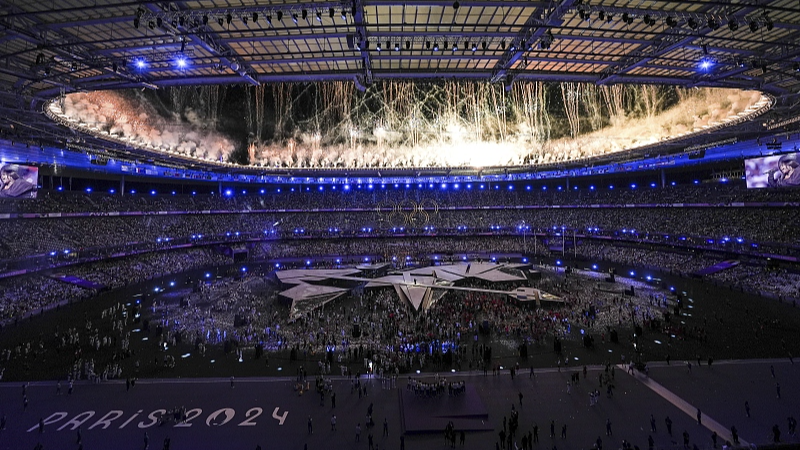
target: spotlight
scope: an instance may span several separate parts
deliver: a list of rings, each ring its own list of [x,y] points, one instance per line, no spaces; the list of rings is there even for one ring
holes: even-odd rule
[[[675,28],[677,25],[677,21],[675,18],[671,17],[667,17],[665,21],[666,25],[671,28]]]
[[[294,14],[293,12],[292,17],[292,21],[296,24],[298,24],[298,18],[297,14]]]
[[[800,72],[800,62],[795,62],[793,65],[793,70],[796,72]]]
[[[335,11],[334,8],[330,8],[329,11],[329,16],[332,20],[333,19],[335,15]]]
[[[411,48],[411,41],[405,41],[405,48],[408,50],[412,49]]]
[[[376,49],[379,53],[382,50],[380,42],[377,42],[376,47]]]
[[[687,25],[692,29],[697,29],[699,25],[698,24],[695,18],[689,18],[687,21]]]
[[[229,26],[231,24],[232,20],[232,16],[229,12],[226,16],[226,22]]]
[[[599,11],[598,14],[598,18],[600,21],[604,21],[605,19],[605,12],[603,11]]]
[[[157,27],[161,28],[163,25],[163,20],[159,17],[157,17],[156,20]]]
[[[138,29],[140,25],[140,19],[139,17],[135,17],[133,21],[133,24],[136,29]]]
[[[702,44],[701,43],[701,48],[704,55],[708,55],[709,54],[708,49],[708,44],[704,44],[706,43]]]
[[[768,31],[772,31],[774,27],[774,25],[772,21],[769,17],[765,16],[764,15],[765,27],[767,30]]]
[[[452,6],[454,10],[458,10],[459,6],[460,8],[460,3],[457,1],[455,1]]]
[[[254,23],[257,23],[259,18],[259,16],[257,12],[254,12],[252,15],[252,19]]]
[[[757,32],[760,26],[758,22],[756,20],[752,19],[751,19],[749,23],[749,28],[751,32]]]
[[[321,23],[322,21],[321,13],[317,11],[316,16],[317,21]]]
[[[486,50],[488,45],[486,41],[483,41],[481,44],[481,46],[482,50]]]
[[[394,51],[399,52],[400,50],[400,45],[399,43],[395,43],[394,47]]]
[[[202,21],[203,25],[207,25],[209,20],[207,15],[203,15],[202,17]]]
[[[186,67],[187,66],[187,62],[186,59],[181,57],[176,60],[176,64],[178,68],[182,69]]]
[[[454,52],[458,51],[458,46],[457,42],[454,42],[452,49],[453,53]]]
[[[713,17],[709,17],[707,21],[707,26],[712,30],[717,30],[720,26],[719,22],[714,18]]]
[[[307,20],[308,12],[306,9],[304,9],[301,11],[301,15],[303,20]]]
[[[729,20],[728,26],[729,30],[733,32],[737,31],[739,26],[737,21],[735,20],[731,20],[730,22]]]
[[[144,60],[140,59],[138,60],[137,60],[135,64],[138,69],[142,69],[146,68],[146,63]]]
[[[278,21],[282,21],[283,16],[283,12],[279,10],[276,14],[276,17]]]
[[[477,45],[476,43],[472,43],[471,45],[471,49],[473,53],[477,51]]]
[[[702,70],[706,70],[710,69],[713,65],[713,61],[709,58],[704,58],[700,63],[700,67]]]
[[[436,52],[440,51],[439,50],[439,46],[438,43],[434,43],[433,47],[433,51]]]

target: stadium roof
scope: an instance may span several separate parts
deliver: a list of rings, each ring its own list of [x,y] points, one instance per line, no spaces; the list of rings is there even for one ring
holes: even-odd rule
[[[585,0],[540,1],[356,0],[343,2],[241,1],[218,0],[159,2],[92,0],[13,1],[3,0],[0,78],[6,96],[53,96],[65,91],[221,83],[267,83],[273,81],[353,80],[362,85],[381,79],[458,78],[511,82],[515,80],[583,81],[601,83],[648,83],[755,88],[776,94],[795,93],[800,85],[800,9],[796,0],[695,1]]]

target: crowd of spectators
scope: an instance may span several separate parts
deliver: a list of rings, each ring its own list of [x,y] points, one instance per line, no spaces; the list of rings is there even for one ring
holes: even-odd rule
[[[791,255],[800,253],[800,236],[795,232],[798,219],[798,208],[596,208],[518,209],[491,210],[467,207],[456,211],[447,210],[416,212],[367,211],[353,212],[284,212],[243,214],[237,213],[31,219],[9,219],[0,221],[5,231],[0,235],[0,249],[6,260],[67,250],[79,251],[94,248],[163,243],[179,240],[232,240],[249,238],[338,237],[395,235],[399,233],[420,235],[436,233],[466,235],[474,233],[523,234],[542,233],[590,234],[658,243],[699,244],[749,251],[757,247],[764,252]]]
[[[220,265],[230,261],[229,257],[217,253],[209,249],[189,249],[166,252],[155,252],[124,258],[107,260],[69,267],[64,273],[103,286],[107,289],[113,289],[169,274],[178,273],[201,267]],[[56,279],[56,274],[49,273],[17,276],[0,280],[0,326],[7,325],[23,318],[30,313],[37,313],[60,304],[69,303],[96,296],[99,289],[86,288]]]
[[[743,202],[800,202],[800,191],[793,189],[747,189],[744,182],[733,181],[726,183],[715,182],[661,187],[642,185],[633,188],[621,185],[609,190],[607,182],[590,187],[576,179],[570,188],[562,181],[555,181],[545,188],[517,182],[509,189],[510,183],[483,182],[461,183],[447,183],[447,188],[442,189],[440,184],[406,184],[352,183],[346,190],[344,185],[324,186],[288,185],[284,186],[231,188],[229,193],[201,194],[158,192],[155,196],[148,192],[140,192],[135,194],[66,192],[40,190],[37,199],[25,201],[0,199],[0,213],[40,213],[123,212],[194,211],[217,210],[240,211],[256,210],[341,209],[361,208],[372,209],[379,205],[389,207],[406,202],[433,202],[442,208],[468,206],[569,205],[573,206],[646,204],[655,205],[669,205],[677,203],[699,203],[722,206]]]

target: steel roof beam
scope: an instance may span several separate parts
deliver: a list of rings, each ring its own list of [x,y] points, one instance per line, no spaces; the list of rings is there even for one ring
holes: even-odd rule
[[[529,46],[536,45],[549,29],[561,25],[565,14],[577,0],[562,0],[559,4],[545,13],[542,9],[538,8],[529,16],[522,29],[512,41],[508,49],[504,54],[493,70],[493,74],[491,78],[491,82],[497,82],[505,78],[506,74],[523,55]],[[542,15],[547,16],[542,19]],[[506,85],[510,88],[510,83]]]
[[[684,47],[692,43],[697,39],[706,36],[709,32],[714,31],[709,28],[707,23],[703,23],[699,31],[699,37],[693,33],[683,36],[680,33],[676,34],[659,34],[658,39],[651,47],[643,46],[633,52],[641,52],[646,51],[650,54],[644,56],[636,55],[632,55],[616,67],[611,69],[615,72],[610,73],[598,83],[602,85],[612,83],[617,79],[619,75],[630,71],[664,55],[676,49]],[[753,11],[753,7],[742,8],[730,17],[739,18]],[[709,12],[713,5],[705,7],[700,14],[703,15]]]
[[[365,45],[369,38],[367,30],[367,26],[364,15],[364,4],[363,0],[352,0],[352,7],[353,21],[355,26],[356,32],[353,43],[355,48],[359,49],[362,61],[362,74],[363,80],[357,80],[357,87],[360,89],[372,83],[373,79],[371,56],[369,51]]]

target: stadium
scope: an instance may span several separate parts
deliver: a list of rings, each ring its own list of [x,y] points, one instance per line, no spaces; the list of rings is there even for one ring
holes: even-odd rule
[[[73,0],[4,1],[0,12],[0,449],[388,448],[623,449],[799,448],[795,417],[800,415],[800,371],[792,360],[800,351],[800,232],[800,6],[795,0],[663,1],[600,0],[486,1],[413,0],[124,2]]]

